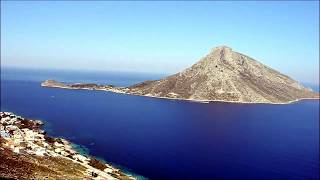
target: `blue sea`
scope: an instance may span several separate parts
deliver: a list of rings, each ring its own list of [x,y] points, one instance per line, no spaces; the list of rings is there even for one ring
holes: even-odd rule
[[[84,149],[86,153],[100,158],[142,178],[155,179],[188,179],[192,180],[211,179],[248,179],[262,180],[279,179],[283,180],[290,179],[319,180],[319,100],[304,100],[292,104],[282,105],[252,104],[236,104],[216,102],[207,104],[192,102],[160,99],[111,93],[112,92],[45,88],[40,86],[41,81],[48,79],[53,79],[66,82],[89,82],[127,86],[144,80],[160,78],[164,75],[128,73],[104,72],[12,69],[2,69],[1,76],[1,111],[10,111],[27,118],[44,120],[45,128],[50,135],[66,138]]]

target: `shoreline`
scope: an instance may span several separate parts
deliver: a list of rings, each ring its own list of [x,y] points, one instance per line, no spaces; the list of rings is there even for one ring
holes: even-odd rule
[[[65,165],[63,164],[56,163],[62,160],[67,162],[71,166],[81,166],[82,172],[83,178],[102,179],[128,179],[135,180],[134,174],[126,173],[110,164],[106,163],[91,156],[80,152],[74,145],[78,145],[62,138],[57,138],[47,135],[46,131],[42,129],[44,122],[37,120],[33,120],[22,117],[10,112],[4,112],[0,111],[0,154],[12,153],[12,156],[23,157],[29,159],[40,158],[51,158],[55,160],[54,166],[59,167]],[[7,170],[15,169],[14,165]],[[0,166],[4,166],[3,165],[0,161]],[[69,171],[66,168],[65,171]]]
[[[126,92],[125,90],[129,89],[125,87],[115,87],[108,85],[107,85],[109,89],[96,88],[80,87],[73,87],[69,85],[61,83],[64,86],[56,85],[49,85],[45,83],[47,82],[44,82],[40,84],[42,87],[51,88],[57,88],[75,90],[88,90],[105,91],[119,94],[123,94],[137,96],[153,98],[164,99],[173,100],[186,101],[199,103],[203,103],[207,104],[213,102],[231,103],[238,104],[266,104],[279,105],[290,104],[303,100],[320,100],[320,97],[308,98],[300,98],[293,100],[285,102],[255,102],[237,101],[217,100],[206,100],[188,99],[169,97],[162,97],[149,95],[145,95],[130,93]],[[81,83],[76,83],[73,85],[81,85]]]

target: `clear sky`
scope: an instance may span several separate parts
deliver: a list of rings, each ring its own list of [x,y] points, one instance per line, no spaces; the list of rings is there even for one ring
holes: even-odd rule
[[[13,2],[1,2],[1,66],[61,69],[128,71],[163,73],[174,73],[191,65],[197,61],[214,47],[220,45],[226,45],[237,51],[253,57],[261,62],[302,82],[317,83],[319,74],[319,2],[291,2],[287,1],[277,2],[233,2],[203,2],[149,2],[145,1],[137,2],[132,1],[126,2],[96,1],[87,2],[83,1],[72,2],[64,1],[55,2],[51,1],[39,2],[35,1]]]

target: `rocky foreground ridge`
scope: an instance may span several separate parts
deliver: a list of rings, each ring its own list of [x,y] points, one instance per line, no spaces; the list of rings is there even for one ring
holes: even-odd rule
[[[53,87],[73,89],[81,89],[102,90],[120,93],[161,98],[200,101],[218,101],[242,103],[265,103],[280,104],[293,102],[302,99],[319,99],[319,93],[315,93],[310,89],[304,87],[296,81],[287,76],[280,73],[247,56],[237,52],[226,46],[220,46],[215,48],[208,54],[195,64],[181,72],[164,78],[159,80],[147,81],[127,87],[115,87],[111,85],[81,84],[66,84],[51,80],[44,81],[41,85],[45,87]]]
[[[63,139],[50,137],[41,128],[42,122],[28,119],[15,115],[9,112],[0,112],[0,179],[4,178],[17,179],[95,179],[126,180],[135,179],[135,178],[125,174],[118,169],[113,167],[112,166],[94,158],[80,154],[73,148],[69,142]]]

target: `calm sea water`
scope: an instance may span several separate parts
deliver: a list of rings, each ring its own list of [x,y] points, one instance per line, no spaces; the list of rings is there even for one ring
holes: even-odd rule
[[[46,88],[40,86],[41,80],[53,79],[71,82],[94,82],[119,85],[129,85],[143,80],[159,78],[159,75],[150,75],[119,73],[104,73],[48,71],[22,70],[2,70],[1,89],[1,111],[10,111],[26,117],[45,120],[45,127],[51,135],[63,137],[87,148],[90,154],[102,158],[107,161],[121,166],[135,173],[151,179],[279,179],[319,179],[319,100],[308,100],[286,105],[241,104],[219,103],[202,104],[191,102],[158,99],[118,94],[100,91],[73,90]]]

